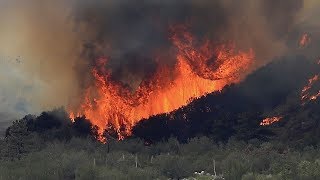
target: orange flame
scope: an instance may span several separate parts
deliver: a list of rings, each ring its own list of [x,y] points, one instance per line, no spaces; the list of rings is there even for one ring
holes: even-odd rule
[[[303,88],[301,92],[301,98],[302,104],[303,106],[306,102],[311,101],[313,101],[317,99],[319,96],[320,98],[320,90],[315,94],[311,95],[313,94],[310,95],[310,92],[309,92],[312,87],[313,87],[315,83],[319,82],[320,78],[320,74],[317,74],[315,75],[308,80],[308,84],[304,87]],[[320,59],[317,63],[317,65],[320,65]]]
[[[260,126],[268,126],[276,122],[280,121],[283,117],[281,116],[277,117],[276,115],[275,117],[271,117],[263,119],[260,124]]]
[[[306,95],[302,96],[302,99],[305,99],[305,96],[308,95],[306,93],[310,88],[311,90],[311,88],[315,82],[319,80],[319,75],[314,75],[313,77],[308,80],[308,85],[303,88],[302,90],[302,94],[306,94]]]
[[[82,103],[80,107],[74,111],[70,111],[71,118],[78,116],[85,115],[93,124],[99,126],[99,133],[101,136],[106,126],[112,126],[116,131],[120,138],[131,135],[131,128],[141,119],[162,113],[167,113],[187,104],[191,99],[200,97],[214,91],[219,91],[227,84],[239,82],[243,76],[251,70],[254,58],[254,54],[252,50],[245,52],[235,50],[234,45],[214,45],[208,39],[201,43],[188,32],[185,26],[177,26],[171,28],[172,33],[171,40],[176,50],[176,62],[174,70],[165,65],[159,65],[154,75],[149,79],[142,82],[134,92],[120,83],[116,82],[111,79],[111,73],[105,66],[108,62],[108,58],[98,58],[96,67],[92,70],[92,74],[95,80],[95,84],[87,89],[83,97]]]
[[[313,94],[310,98],[310,100],[316,100],[320,95],[320,91],[318,91],[318,93],[314,95]]]

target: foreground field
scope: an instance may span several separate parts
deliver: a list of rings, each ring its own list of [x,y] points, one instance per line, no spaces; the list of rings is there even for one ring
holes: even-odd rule
[[[62,142],[58,141],[49,143],[40,143],[36,141],[21,142],[25,148],[23,153],[19,154],[13,154],[17,147],[5,142],[1,142],[1,150],[0,179],[181,179],[185,178],[190,179],[282,179],[316,179],[320,177],[320,148],[307,147],[299,150],[291,149],[281,144],[269,143],[251,142],[247,143],[231,140],[227,144],[219,145],[212,142],[209,138],[203,137],[191,139],[187,144],[180,144],[177,140],[172,138],[167,142],[161,142],[147,147],[143,142],[137,139],[126,140],[120,142],[112,141],[108,144],[101,144],[90,139],[74,138],[67,142]]]

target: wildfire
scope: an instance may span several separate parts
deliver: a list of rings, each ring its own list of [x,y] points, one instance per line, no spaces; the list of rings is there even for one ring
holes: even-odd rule
[[[281,116],[274,116],[276,117],[271,117],[263,119],[261,123],[260,122],[260,126],[268,126],[276,122],[280,121],[283,117]]]
[[[308,94],[306,94],[309,89],[311,89],[311,88],[315,82],[319,80],[319,75],[314,75],[313,77],[308,80],[308,85],[303,88],[301,93],[305,95],[302,96],[302,100],[306,98]]]
[[[171,35],[170,39],[176,52],[176,63],[173,70],[165,65],[159,65],[154,75],[147,79],[141,82],[137,89],[133,92],[128,87],[124,86],[119,82],[115,82],[111,77],[111,72],[106,67],[109,59],[103,56],[97,60],[96,65],[92,72],[95,81],[94,85],[86,89],[81,105],[78,109],[69,112],[71,117],[85,115],[93,124],[98,126],[100,136],[107,127],[112,127],[118,134],[120,138],[130,135],[132,127],[141,119],[162,113],[167,113],[187,104],[191,100],[207,94],[208,93],[221,90],[227,84],[239,82],[244,75],[249,72],[252,66],[254,58],[254,54],[251,49],[245,52],[236,50],[234,45],[214,45],[210,40],[199,41],[187,30],[186,26],[177,26],[171,28]]]
[[[304,105],[307,101],[311,101],[316,100],[319,96],[320,98],[320,89],[317,93],[313,94],[310,93],[311,88],[315,85],[315,83],[319,82],[320,78],[320,74],[317,74],[315,75],[308,80],[308,84],[302,89],[301,93],[301,97],[302,105]],[[317,64],[319,65],[319,60]]]

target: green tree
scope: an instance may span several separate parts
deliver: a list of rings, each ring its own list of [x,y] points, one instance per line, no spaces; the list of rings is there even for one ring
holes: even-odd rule
[[[24,119],[21,120],[13,121],[13,125],[8,128],[7,131],[5,139],[5,149],[4,156],[12,160],[18,158],[16,159],[20,159],[23,155],[38,149],[40,149],[40,141],[36,134],[32,133],[29,130],[28,132],[27,121]]]

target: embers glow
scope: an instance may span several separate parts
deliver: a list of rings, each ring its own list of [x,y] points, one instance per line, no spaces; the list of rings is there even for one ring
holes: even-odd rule
[[[320,79],[320,74],[317,74],[315,75],[308,80],[308,84],[304,87],[303,88],[301,92],[301,97],[302,105],[303,105],[309,101],[312,101],[316,100],[319,96],[320,98],[320,90],[317,91],[317,92],[313,94],[310,92],[312,88],[315,89],[313,88],[317,82],[318,84]],[[319,61],[317,64],[319,65]]]
[[[271,117],[263,119],[260,124],[260,126],[268,126],[276,122],[280,121],[283,117],[281,116],[277,117],[276,115],[275,117]]]
[[[301,37],[299,42],[299,46],[302,47],[306,47],[311,41],[311,40],[310,36],[306,33],[304,33]]]

